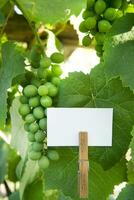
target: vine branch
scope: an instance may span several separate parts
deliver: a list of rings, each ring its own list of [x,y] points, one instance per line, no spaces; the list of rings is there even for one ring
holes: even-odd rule
[[[6,190],[7,196],[10,196],[12,192],[11,191],[6,181],[4,179],[4,185]]]

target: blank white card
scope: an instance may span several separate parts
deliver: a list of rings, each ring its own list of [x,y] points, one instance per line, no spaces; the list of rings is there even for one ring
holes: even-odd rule
[[[47,111],[47,137],[48,141],[47,142],[48,146],[78,146],[79,144],[79,133],[80,131],[84,131],[88,132],[88,145],[91,146],[112,146],[112,129],[113,113],[113,109],[111,108],[48,108]]]

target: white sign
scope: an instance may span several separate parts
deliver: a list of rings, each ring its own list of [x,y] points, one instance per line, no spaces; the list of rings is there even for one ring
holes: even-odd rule
[[[47,136],[48,140],[47,142],[48,146],[78,146],[79,144],[79,133],[80,131],[84,131],[88,132],[88,145],[91,146],[112,146],[112,129],[113,113],[113,109],[111,108],[48,108],[47,111]]]

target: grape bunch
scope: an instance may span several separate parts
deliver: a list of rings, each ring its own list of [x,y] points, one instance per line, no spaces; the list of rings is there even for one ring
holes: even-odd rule
[[[115,20],[123,15],[128,6],[128,4],[127,0],[87,0],[87,5],[86,9],[82,14],[83,20],[80,24],[79,29],[81,32],[86,33],[82,41],[82,44],[85,46],[89,46],[93,40],[95,43],[95,47],[98,56],[101,56],[103,51],[103,45],[105,38],[105,34],[111,29],[112,25]]]
[[[45,55],[46,56],[40,56],[40,60],[39,62],[38,55],[35,58],[33,64],[31,61],[31,64],[34,69],[34,78],[31,79],[30,83],[23,88],[22,94],[20,97],[20,102],[21,104],[19,108],[19,112],[25,122],[24,125],[24,129],[26,130],[27,134],[28,140],[30,144],[28,151],[29,158],[32,160],[38,160],[39,167],[42,169],[46,169],[49,165],[50,161],[48,160],[55,160],[55,161],[59,159],[59,157],[58,153],[54,150],[47,150],[47,108],[53,106],[53,102],[58,92],[58,88],[60,83],[60,76],[62,73],[61,67],[60,67],[59,63],[63,62],[64,58],[64,57],[61,53],[57,52],[54,52],[50,57],[50,58]],[[33,53],[31,50],[31,54],[33,57]]]

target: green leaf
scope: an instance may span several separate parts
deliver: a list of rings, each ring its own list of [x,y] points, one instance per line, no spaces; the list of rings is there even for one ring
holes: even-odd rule
[[[134,74],[134,54],[133,56],[134,48],[134,13],[132,14],[128,14],[116,21],[113,25],[111,30],[108,36],[107,37],[104,47],[104,64],[106,76],[108,80],[119,76],[122,81],[124,86],[129,86],[133,91],[134,89],[134,78],[133,80]]]
[[[8,164],[7,162],[8,166],[8,180],[12,181],[13,182],[17,182],[18,180],[17,176],[16,175],[16,168],[21,158],[20,157],[15,150],[10,148],[8,155]]]
[[[39,180],[37,180],[31,184],[27,186],[24,194],[24,199],[28,200],[32,200],[30,199],[35,200],[44,200],[43,196],[44,196],[43,186],[43,182],[40,178]]]
[[[18,111],[19,106],[20,104],[19,99],[17,96],[14,100],[10,109],[11,121],[12,126],[11,131],[11,146],[13,146],[19,153],[22,158],[25,159],[26,155],[27,155],[28,141],[27,137],[26,132],[24,129],[24,122],[21,117]]]
[[[133,129],[131,133],[132,137],[130,144],[131,151],[131,155],[133,163],[134,163],[134,126]]]
[[[73,200],[71,197],[67,196],[64,195],[62,191],[58,191],[57,189],[53,189],[53,191],[51,188],[50,190],[46,190],[45,193],[45,200]]]
[[[19,180],[20,180],[22,176],[25,169],[25,165],[27,161],[27,156],[24,161],[24,159],[21,159],[16,168],[16,175]]]
[[[94,107],[101,108],[113,108],[114,112],[113,125],[113,142],[112,147],[90,147],[90,159],[99,162],[105,169],[109,168],[121,159],[121,158],[126,152],[128,148],[131,138],[131,132],[134,120],[134,96],[132,92],[131,92],[129,88],[123,88],[121,81],[118,79],[114,79],[106,82],[103,66],[99,65],[92,70],[90,75],[86,75],[82,73],[71,73],[69,77],[62,81],[59,92],[59,100],[58,107],[87,107],[96,108]]]
[[[73,200],[71,197],[67,196],[64,195],[63,192],[60,192],[59,199],[57,200]]]
[[[7,114],[7,89],[11,87],[12,81],[13,78],[22,73],[24,73],[24,59],[20,50],[14,43],[10,42],[7,42],[3,44],[2,49],[2,65],[0,69],[0,92],[1,96],[0,105],[0,129],[4,128],[5,123]]]
[[[128,181],[130,184],[134,184],[134,162],[133,164],[132,160],[130,160],[127,165],[127,175]]]
[[[86,6],[86,1],[84,0],[81,1],[81,0],[74,1],[70,0],[52,0],[54,1],[46,0],[37,0],[39,1],[33,0],[28,0],[30,1],[24,0],[16,0],[17,4],[28,20],[29,21],[33,21],[37,23],[39,23],[41,22],[45,24],[50,23],[50,24],[54,24],[59,22],[63,22],[67,21],[72,14],[78,15],[82,9]]]
[[[46,170],[45,175],[45,185],[46,189],[55,189],[62,190],[65,195],[69,196],[74,200],[79,200],[78,183],[78,154],[73,153],[71,149],[67,149],[63,148],[62,149],[58,151],[60,156],[60,160],[58,162],[54,162],[50,164],[50,167]],[[89,199],[92,200],[105,200],[108,196],[113,190],[115,184],[118,184],[123,181],[126,180],[126,166],[124,161],[123,161],[119,163],[109,170],[105,171],[104,171],[100,165],[92,161],[90,161],[89,166],[90,164],[89,177]]]
[[[20,200],[19,196],[19,192],[17,191],[15,192],[14,192],[9,196],[9,200]]]
[[[38,162],[30,160],[28,160],[26,164],[25,170],[23,174],[22,179],[20,181],[20,200],[24,200],[23,199],[24,192],[27,186],[35,181],[35,179],[36,179],[40,176]]]
[[[131,0],[132,3],[134,3],[134,0]]]
[[[0,0],[0,8],[4,7],[9,0]]]
[[[5,22],[5,18],[2,12],[0,10],[0,27],[3,26],[4,22]]]
[[[2,183],[4,181],[6,173],[7,173],[7,165],[8,151],[8,147],[6,143],[4,141],[0,140],[0,183]]]
[[[133,200],[134,198],[134,185],[128,185],[124,188],[123,188],[121,192],[117,198],[117,200]]]

